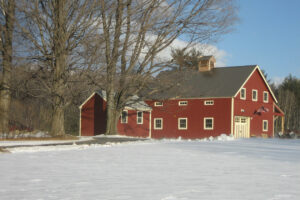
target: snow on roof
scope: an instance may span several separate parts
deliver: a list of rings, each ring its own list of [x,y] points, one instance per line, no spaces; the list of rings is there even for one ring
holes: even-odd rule
[[[131,97],[130,97],[129,101],[126,104],[125,109],[134,110],[147,111],[151,111],[152,109],[149,105],[142,100],[139,99],[141,98],[136,95],[135,95]],[[102,90],[98,90],[96,93],[100,96],[106,101],[107,99],[106,91]]]

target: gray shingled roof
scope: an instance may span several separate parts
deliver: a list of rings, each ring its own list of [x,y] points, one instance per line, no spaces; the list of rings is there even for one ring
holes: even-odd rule
[[[156,77],[159,79],[160,87],[168,87],[163,85],[164,80],[170,81],[173,86],[165,91],[155,94],[150,98],[155,99],[183,98],[192,98],[199,97],[197,98],[214,97],[233,97],[238,91],[249,76],[252,72],[255,69],[256,65],[249,66],[227,67],[215,68],[211,71],[207,72],[198,72],[197,70],[187,69],[180,71],[166,71],[161,73]]]
[[[130,109],[144,111],[151,111],[152,109],[151,107],[142,100],[136,95],[132,96],[126,104],[126,105],[125,109]],[[95,92],[99,95],[106,101],[106,91],[102,90],[99,90]]]

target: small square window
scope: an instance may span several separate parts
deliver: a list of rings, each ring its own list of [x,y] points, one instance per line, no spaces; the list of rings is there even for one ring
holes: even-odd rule
[[[154,129],[161,130],[163,129],[163,119],[161,118],[154,118]]]
[[[187,101],[179,101],[178,104],[180,106],[186,106],[188,104]]]
[[[268,103],[269,95],[267,91],[264,91],[263,94],[263,101],[264,103]]]
[[[143,112],[142,111],[138,111],[137,114],[137,124],[143,124]]]
[[[258,97],[257,92],[257,90],[252,90],[252,101],[257,101]]]
[[[213,118],[204,118],[204,129],[207,130],[213,130],[213,126],[214,126],[213,122]]]
[[[123,112],[122,110],[121,119],[121,123],[128,123],[128,112],[129,111],[125,110]]]
[[[268,120],[263,120],[263,131],[268,131]]]
[[[204,100],[204,105],[214,105],[214,100],[206,100],[205,102]]]
[[[178,118],[178,129],[181,130],[187,130],[187,118]]]
[[[153,105],[158,106],[163,106],[163,102],[155,102],[155,104]]]
[[[245,100],[246,98],[246,88],[242,88],[240,94],[240,99],[241,99]]]

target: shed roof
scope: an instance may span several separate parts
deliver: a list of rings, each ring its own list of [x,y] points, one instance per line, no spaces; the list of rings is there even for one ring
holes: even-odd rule
[[[130,97],[129,101],[126,104],[125,110],[126,109],[138,110],[143,111],[151,111],[152,109],[151,107],[142,100],[136,95],[135,95],[131,97]],[[99,95],[106,101],[107,97],[106,95],[106,91],[102,90],[99,90],[95,92]]]
[[[235,95],[245,82],[254,70],[257,65],[247,65],[249,66],[225,67],[219,68],[215,68],[210,71],[206,72],[199,72],[193,69],[186,69],[182,71],[165,71],[159,74],[156,78],[160,79],[160,84],[166,79],[171,80],[174,86],[170,88],[163,92],[155,94],[151,97],[154,99],[186,98],[224,97],[234,97]],[[154,84],[156,88],[158,86]],[[163,85],[159,87],[164,87]]]

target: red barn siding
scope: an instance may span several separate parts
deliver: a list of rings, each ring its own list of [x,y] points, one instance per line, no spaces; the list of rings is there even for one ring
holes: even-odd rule
[[[245,116],[250,117],[250,136],[262,136],[262,134],[266,134],[270,137],[273,137],[273,106],[274,100],[265,83],[258,71],[259,70],[255,70],[255,71],[242,88],[246,88],[246,100],[240,99],[240,93],[238,93],[234,101],[234,116]],[[263,91],[267,91],[269,95],[269,102],[264,104],[263,99]],[[257,101],[252,101],[252,92],[253,88],[257,90],[258,97]],[[263,112],[260,114],[254,112],[258,109],[263,106],[269,110],[268,112]],[[263,120],[268,120],[268,131],[263,131]],[[241,111],[244,110],[244,112]]]
[[[119,134],[123,135],[139,137],[149,137],[149,120],[150,116],[149,112],[143,112],[143,124],[137,124],[137,111],[133,110],[128,110],[128,122],[126,123],[121,123],[119,120],[118,125],[118,130]]]
[[[94,96],[91,98],[82,106],[81,111],[81,120],[80,118],[81,127],[80,125],[81,131],[81,135],[84,136],[93,136],[94,134],[94,110],[95,100]]]
[[[81,108],[81,136],[93,136],[105,133],[106,129],[106,102],[98,94],[94,94]],[[149,122],[150,116],[149,112],[143,112],[143,124],[137,124],[136,113],[138,113],[134,110],[128,110],[128,123],[123,124],[119,121],[117,126],[119,134],[124,135],[130,136],[145,137],[149,137]]]
[[[95,107],[94,105],[95,110],[94,124],[95,124],[94,131],[95,135],[104,134],[106,130],[106,103],[99,95],[95,95]]]
[[[159,107],[155,107],[154,104],[155,101],[146,101],[152,108],[152,138],[175,138],[179,137],[186,138],[202,138],[212,136],[217,136],[223,133],[229,134],[231,131],[231,98],[215,98],[213,99],[191,99],[171,100],[167,100],[163,101],[163,106]],[[214,117],[214,130],[204,130],[204,117]],[[188,118],[187,130],[178,130],[178,118]],[[154,118],[163,118],[163,130],[154,130]],[[204,100],[214,100],[214,105],[204,105]],[[185,106],[179,106],[178,103],[180,101],[187,101],[189,105]]]

